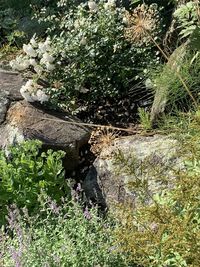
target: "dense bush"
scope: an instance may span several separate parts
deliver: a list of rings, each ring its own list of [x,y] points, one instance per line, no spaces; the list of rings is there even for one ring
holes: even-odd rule
[[[124,38],[124,32],[126,25],[126,21],[124,9],[116,6],[115,1],[102,1],[98,3],[91,1],[85,3],[79,4],[73,1],[58,1],[56,10],[45,6],[38,16],[39,21],[48,23],[49,27],[47,32],[50,37],[53,50],[53,55],[55,59],[54,65],[54,69],[48,73],[41,71],[39,78],[49,82],[46,86],[48,92],[51,96],[51,100],[60,103],[64,100],[65,102],[72,103],[77,99],[86,99],[92,100],[100,97],[113,97],[126,94],[134,83],[144,77],[149,65],[156,62],[156,56],[152,49],[152,42],[146,46],[141,47],[137,44],[132,44]]]
[[[114,225],[112,221],[108,219],[101,219],[97,214],[97,210],[94,208],[88,211],[86,207],[85,212],[76,202],[66,202],[61,206],[57,206],[56,202],[48,198],[41,206],[39,211],[36,217],[29,217],[25,208],[21,216],[19,210],[14,207],[10,208],[8,219],[9,225],[7,229],[12,235],[12,237],[3,232],[0,233],[0,262],[5,267],[12,267],[17,266],[32,267],[53,266],[51,267],[71,266],[75,267],[114,266],[122,267],[128,266],[123,256],[116,252],[116,249],[113,245],[113,237],[112,232]]]
[[[38,205],[38,195],[42,191],[47,193],[58,201],[66,192],[67,187],[64,178],[64,173],[62,165],[62,159],[64,155],[64,152],[54,152],[50,151],[40,154],[41,146],[41,142],[30,141],[10,148],[9,155],[8,157],[2,150],[0,153],[0,225],[4,222],[5,216],[7,213],[7,205],[16,203],[18,207],[23,207],[25,206],[31,211],[35,210]]]

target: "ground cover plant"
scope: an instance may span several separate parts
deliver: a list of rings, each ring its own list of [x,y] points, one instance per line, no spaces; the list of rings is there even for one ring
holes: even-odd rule
[[[112,230],[115,224],[111,219],[101,218],[98,214],[97,209],[93,208],[92,209],[84,208],[77,202],[62,199],[64,200],[60,206],[53,200],[44,196],[43,197],[36,217],[30,216],[25,208],[21,215],[16,206],[12,206],[9,210],[7,232],[0,232],[0,262],[4,267],[19,266],[29,267],[50,266],[54,267],[65,266],[71,266],[78,267],[85,266],[89,267],[98,266],[135,266],[127,264],[124,255],[116,252],[113,242]],[[8,234],[12,233],[12,237]]]

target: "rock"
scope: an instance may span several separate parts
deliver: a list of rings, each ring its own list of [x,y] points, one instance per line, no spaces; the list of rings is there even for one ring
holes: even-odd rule
[[[0,125],[5,119],[7,110],[12,100],[13,101],[17,100],[21,100],[23,99],[19,91],[21,87],[23,84],[23,80],[19,73],[5,70],[0,68]]]
[[[79,148],[88,142],[90,135],[90,131],[88,127],[81,125],[81,121],[65,112],[56,112],[45,110],[40,104],[31,104],[23,100],[23,98],[20,93],[20,89],[24,82],[22,77],[18,72],[8,71],[4,69],[0,69],[0,148],[6,149],[10,145],[20,142],[24,140],[35,139],[41,140],[43,143],[43,148],[46,149],[50,148],[54,150],[60,149],[66,151],[66,156],[64,163],[66,170],[72,170],[78,165],[79,155]]]
[[[163,188],[170,188],[173,186],[174,174],[173,169],[178,170],[184,168],[183,159],[178,157],[179,147],[178,141],[166,136],[156,135],[152,137],[138,136],[130,136],[115,140],[112,145],[102,151],[99,157],[95,160],[94,165],[89,172],[83,184],[83,188],[88,201],[93,200],[100,205],[105,206],[106,202],[108,207],[111,207],[117,203],[131,202],[135,208],[138,204],[140,199],[139,191],[146,189],[144,195],[145,196],[144,203],[150,203],[154,194],[161,192]]]
[[[8,98],[0,94],[0,124],[5,120],[6,114],[9,104],[9,100],[7,99]]]
[[[19,90],[24,83],[23,79],[19,73],[18,72],[3,70],[5,69],[0,69],[0,96],[8,99],[12,101],[22,100],[23,98],[21,95]]]
[[[90,136],[90,132],[88,128],[80,124],[72,124],[75,123],[81,123],[79,120],[65,112],[55,112],[51,111],[43,110],[40,105],[34,105],[29,103],[25,101],[18,101],[10,106],[7,112],[5,121],[0,127],[0,147],[7,148],[10,144],[14,144],[23,140],[36,139],[41,140],[45,149],[50,148],[54,150],[60,149],[66,152],[65,166],[67,170],[72,170],[78,163],[79,149],[82,145],[86,144]]]

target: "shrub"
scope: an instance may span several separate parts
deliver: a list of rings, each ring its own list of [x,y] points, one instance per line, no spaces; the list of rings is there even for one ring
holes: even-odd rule
[[[61,151],[55,152],[49,150],[40,154],[41,147],[41,143],[37,141],[27,141],[20,145],[10,147],[9,156],[6,156],[5,152],[1,151],[0,154],[0,224],[4,223],[5,216],[7,213],[7,205],[16,203],[18,207],[22,207],[26,206],[30,211],[36,210],[38,205],[38,195],[42,190],[55,198],[57,200],[66,193],[67,186],[66,186],[64,178],[64,173],[62,165],[62,159],[65,153]]]
[[[102,0],[97,3],[90,1],[87,3],[78,4],[78,1],[64,1],[58,1],[56,9],[46,7],[42,8],[38,18],[40,22],[47,22],[49,26],[47,33],[51,40],[53,54],[55,58],[55,69],[47,73],[45,71],[41,73],[39,78],[49,82],[46,85],[47,90],[51,97],[51,101],[55,103],[59,102],[72,103],[78,99],[89,100],[96,100],[100,97],[110,97],[114,98],[118,95],[122,95],[128,92],[132,84],[144,75],[143,69],[156,62],[156,57],[151,45],[140,47],[136,44],[132,44],[124,39],[125,20],[123,8],[117,8],[114,1],[106,1]]]
[[[64,202],[61,206],[57,206],[56,202],[48,198],[42,204],[36,217],[29,217],[25,208],[22,216],[16,206],[10,210],[8,219],[9,223],[9,229],[12,234],[12,238],[5,233],[1,232],[1,241],[0,245],[1,255],[1,261],[4,267],[24,266],[28,267],[53,266],[57,267],[62,266],[84,267],[103,266],[128,266],[125,262],[125,258],[115,251],[113,244],[113,237],[112,232],[114,224],[111,219],[104,220],[97,215],[97,210],[94,208],[89,211],[85,209],[84,213],[82,207],[78,204],[74,202]]]

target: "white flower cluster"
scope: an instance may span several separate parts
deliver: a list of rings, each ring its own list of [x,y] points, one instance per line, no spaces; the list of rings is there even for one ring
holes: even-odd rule
[[[88,3],[88,5],[90,12],[94,12],[98,11],[98,6],[96,2],[91,0],[89,0]]]
[[[49,100],[49,96],[43,91],[41,86],[40,86],[32,80],[28,80],[25,85],[22,86],[20,90],[21,95],[23,96],[26,101],[30,102],[39,101],[41,103],[45,102]]]
[[[40,77],[46,73],[52,72],[55,68],[55,58],[52,56],[53,52],[50,38],[48,38],[43,42],[37,42],[34,36],[33,36],[29,43],[23,45],[23,50],[26,55],[20,55],[14,60],[10,61],[10,66],[15,70],[23,71],[27,69],[30,69]],[[49,97],[45,94],[37,84],[32,81],[34,80],[29,80],[21,89],[20,91],[22,95],[26,100],[30,102],[37,101],[43,102],[48,101]]]
[[[45,72],[49,72],[54,70],[55,69],[55,65],[53,64],[55,60],[55,59],[52,55],[51,41],[48,37],[45,41],[46,42],[41,42],[37,43],[37,42],[33,36],[29,44],[24,44],[23,47],[23,51],[24,51],[26,55],[24,56],[20,56],[10,62],[11,67],[16,70],[22,71],[32,66],[34,70],[38,75],[42,75]]]
[[[97,12],[98,10],[98,6],[96,2],[92,0],[89,0],[88,3],[88,5],[90,12]],[[104,8],[107,10],[113,8],[117,7],[116,6],[116,0],[109,0],[104,4]]]
[[[113,8],[117,7],[116,6],[116,0],[109,0],[104,4],[104,8],[107,10]]]

